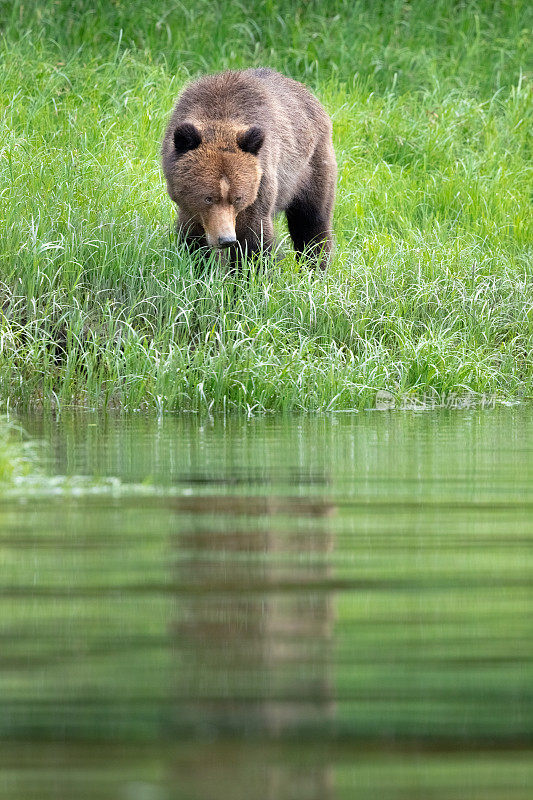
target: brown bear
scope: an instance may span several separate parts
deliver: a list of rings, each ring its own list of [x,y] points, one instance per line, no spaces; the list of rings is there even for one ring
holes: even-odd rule
[[[332,215],[335,196],[336,164],[332,141],[330,119],[316,98],[301,84],[270,69],[261,68],[226,72],[201,78],[187,87],[178,101],[165,134],[162,149],[162,161],[169,194],[178,207],[178,231],[191,248],[229,248],[233,255],[272,249],[274,239],[273,215],[285,211],[289,230],[297,255],[307,254],[324,269],[332,249]]]

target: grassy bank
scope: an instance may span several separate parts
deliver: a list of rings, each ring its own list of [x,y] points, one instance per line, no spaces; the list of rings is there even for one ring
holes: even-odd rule
[[[530,202],[532,97],[527,48],[531,16],[526,2],[307,2],[298,9],[290,2],[173,2],[8,2],[0,0],[0,107],[3,135],[0,145],[0,398],[3,404],[209,410],[334,410],[374,406],[377,390],[441,401],[451,394],[513,398],[533,395],[532,219]],[[287,242],[282,261],[238,278],[223,275],[214,263],[202,272],[178,246],[172,229],[174,214],[159,171],[159,142],[175,98],[186,81],[203,72],[261,64],[275,67],[310,85],[332,115],[339,174],[335,229],[338,250],[328,275],[317,277],[297,268]]]

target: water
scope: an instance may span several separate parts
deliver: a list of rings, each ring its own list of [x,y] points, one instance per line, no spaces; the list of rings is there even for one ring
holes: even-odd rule
[[[202,421],[194,417],[151,418],[86,415],[20,419],[32,436],[43,441],[47,475],[27,478],[0,501],[0,800],[249,800],[419,800],[523,800],[532,796],[533,667],[532,658],[533,423],[530,406],[507,409]]]

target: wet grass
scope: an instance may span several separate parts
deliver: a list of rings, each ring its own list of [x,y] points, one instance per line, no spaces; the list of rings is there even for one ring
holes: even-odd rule
[[[20,427],[10,420],[4,417],[0,417],[0,488],[2,495],[19,480],[32,474],[39,475],[39,461],[35,443],[31,442]]]
[[[533,395],[533,347],[531,169],[532,92],[528,62],[529,5],[524,2],[412,3],[310,2],[298,9],[286,2],[257,2],[245,7],[237,2],[92,2],[21,3],[0,1],[0,113],[4,132],[0,146],[0,398],[4,405],[118,407],[128,409],[238,411],[341,410],[374,406],[378,390],[444,403],[451,395],[513,399]],[[214,261],[198,265],[178,246],[173,231],[173,211],[159,171],[159,144],[173,101],[186,81],[203,72],[261,64],[273,66],[309,84],[332,114],[339,171],[335,260],[326,276],[298,269],[280,223],[281,261],[248,267],[241,276],[224,275]]]

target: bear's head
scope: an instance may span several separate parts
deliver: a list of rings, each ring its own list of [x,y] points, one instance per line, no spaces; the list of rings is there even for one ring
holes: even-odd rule
[[[245,128],[223,127],[202,129],[192,122],[182,122],[174,130],[172,140],[172,168],[167,173],[168,190],[171,198],[185,211],[188,218],[201,223],[209,246],[219,248],[230,246],[236,242],[236,220],[238,215],[256,201],[262,173],[258,155],[264,142],[264,133],[259,127],[253,126]]]

